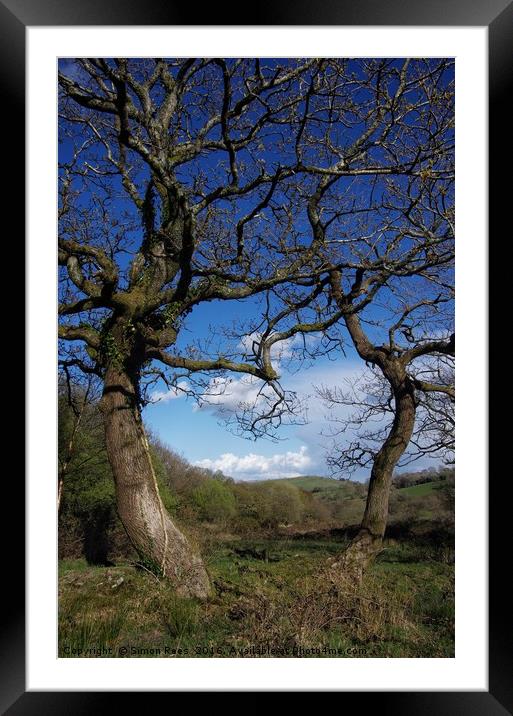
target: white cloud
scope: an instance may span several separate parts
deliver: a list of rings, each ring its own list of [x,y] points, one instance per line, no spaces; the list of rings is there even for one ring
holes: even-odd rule
[[[179,381],[177,385],[173,387],[166,391],[156,391],[152,393],[150,397],[153,402],[166,402],[183,397],[186,393],[190,386],[186,381]]]
[[[240,480],[271,479],[293,477],[302,474],[311,466],[312,462],[306,446],[301,446],[297,452],[289,451],[268,456],[260,454],[250,453],[244,456],[238,456],[232,453],[225,453],[214,459],[206,458],[195,462],[196,465],[213,470],[220,470],[226,475]]]
[[[275,394],[271,388],[263,383],[260,379],[250,375],[235,378],[230,376],[215,377],[210,380],[200,402],[194,409],[209,409],[217,415],[237,412],[240,408],[251,407],[258,408],[275,399]],[[280,381],[283,388],[305,395],[313,392],[313,384],[320,371],[306,370],[295,373],[288,373],[284,370]],[[297,350],[301,350],[304,346],[301,336],[295,336],[289,339],[274,344],[271,350],[274,365],[279,371],[281,367],[280,363],[292,358]],[[257,333],[242,337],[240,346],[245,350],[245,358],[254,354],[252,346],[254,340],[258,339]],[[311,348],[317,340],[317,336],[306,336]],[[325,373],[321,370],[321,377]]]
[[[292,352],[292,346],[296,337],[292,337],[282,341],[278,341],[271,346],[271,357],[275,362],[291,356]],[[245,358],[255,356],[258,350],[258,344],[261,338],[261,334],[257,332],[252,333],[242,337],[239,347],[243,349]]]
[[[275,366],[279,369],[281,362],[293,358],[299,358],[302,352],[305,348],[313,350],[319,342],[322,334],[316,333],[302,335],[298,333],[289,338],[277,342],[272,345],[270,350],[271,358]],[[255,355],[258,349],[258,344],[261,338],[261,333],[254,332],[250,334],[243,336],[238,347],[243,350],[245,358],[251,357]]]
[[[272,390],[266,386],[258,379],[251,376],[244,376],[240,378],[222,377],[215,377],[209,381],[206,391],[202,394],[201,400],[193,409],[209,409],[217,415],[237,412],[245,407],[257,407],[265,402],[265,396],[272,395]]]

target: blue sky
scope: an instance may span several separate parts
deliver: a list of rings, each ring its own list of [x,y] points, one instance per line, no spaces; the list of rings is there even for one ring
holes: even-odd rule
[[[315,391],[316,387],[337,387],[343,389],[360,377],[371,375],[371,371],[360,358],[342,331],[344,353],[340,349],[326,356],[304,361],[296,359],[301,339],[299,335],[279,347],[274,363],[280,374],[280,381],[284,389],[296,392],[306,407],[303,424],[281,425],[277,435],[278,439],[242,437],[226,426],[226,417],[233,417],[243,401],[252,402],[261,383],[248,376],[233,373],[213,380],[222,382],[212,391],[216,395],[200,405],[185,392],[190,385],[186,377],[177,382],[183,390],[169,389],[161,380],[150,389],[149,395],[153,402],[144,408],[143,416],[146,424],[165,444],[194,464],[214,470],[220,470],[226,475],[240,481],[285,478],[300,475],[319,475],[332,476],[326,460],[328,454],[343,448],[355,438],[351,428],[333,436],[338,427],[333,418],[350,416],[353,409],[341,406],[331,412]],[[191,339],[201,341],[220,333],[221,329],[235,321],[243,324],[255,315],[255,305],[247,301],[217,301],[200,305],[190,315],[179,340],[186,346]],[[416,460],[407,470],[436,466],[440,461],[426,457]],[[337,475],[363,481],[369,477],[370,468],[360,468],[350,475]],[[368,325],[369,334],[378,330]],[[370,313],[374,319],[378,312],[373,309]],[[319,339],[314,335],[310,340],[314,343]]]
[[[325,450],[331,443],[331,439],[320,434],[330,428],[326,418],[329,411],[315,394],[314,385],[335,385],[361,372],[362,366],[356,357],[348,358],[340,355],[337,360],[318,359],[312,364],[294,373],[282,372],[282,383],[285,388],[296,391],[305,401],[307,408],[307,424],[282,426],[279,432],[279,442],[263,438],[255,440],[238,436],[228,430],[218,410],[218,404],[198,408],[196,402],[183,393],[167,390],[163,385],[154,390],[153,395],[157,402],[146,407],[144,411],[145,422],[169,447],[180,453],[192,463],[213,469],[219,469],[233,478],[242,480],[287,477],[304,474],[329,475],[325,457]],[[248,377],[232,376],[232,382],[223,396],[217,399],[225,408],[235,407],[235,402],[253,388]],[[363,472],[359,477],[364,478]]]
[[[192,463],[214,470],[220,470],[226,475],[238,480],[276,479],[309,474],[330,475],[326,460],[326,450],[332,446],[332,439],[325,434],[331,429],[327,417],[329,411],[315,393],[315,386],[328,385],[342,385],[345,379],[360,375],[365,366],[350,345],[344,345],[345,357],[340,350],[330,357],[321,357],[304,361],[294,360],[301,337],[297,337],[285,345],[279,343],[275,364],[281,375],[280,381],[284,389],[296,392],[305,405],[304,423],[297,425],[282,425],[277,435],[278,439],[243,437],[237,434],[226,425],[226,417],[233,417],[242,401],[253,400],[261,383],[245,375],[227,373],[225,380],[230,382],[213,391],[220,394],[201,406],[183,391],[171,390],[160,380],[148,393],[154,402],[144,408],[143,415],[146,425],[167,445]],[[234,321],[243,324],[255,318],[257,298],[252,301],[217,301],[201,304],[191,313],[177,343],[186,347],[191,340],[201,341],[221,333],[222,329]],[[358,480],[368,478],[368,470],[355,475]],[[189,384],[185,378],[178,383],[186,390]],[[340,436],[341,444],[351,436]]]

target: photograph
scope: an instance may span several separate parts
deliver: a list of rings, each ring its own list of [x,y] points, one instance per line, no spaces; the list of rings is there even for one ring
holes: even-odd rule
[[[55,489],[58,546],[58,658],[202,658],[455,659],[455,222],[457,62],[454,57],[235,57],[60,56],[56,72],[58,144],[56,203],[58,227],[58,456]]]

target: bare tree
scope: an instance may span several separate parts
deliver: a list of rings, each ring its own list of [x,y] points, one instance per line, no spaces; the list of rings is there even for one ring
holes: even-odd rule
[[[439,364],[445,365],[452,357],[450,339],[430,353],[431,362],[430,381],[426,380],[427,369],[422,369],[423,379],[417,378],[414,364],[399,359],[396,363],[399,379],[395,380],[395,372],[384,371],[378,362],[379,372],[362,376],[358,379],[348,379],[346,388],[321,386],[317,388],[317,395],[335,412],[330,419],[336,427],[328,432],[334,441],[327,460],[335,475],[348,475],[360,468],[371,467],[371,473],[366,508],[359,533],[337,564],[347,573],[360,577],[368,563],[381,549],[388,518],[388,501],[393,473],[396,467],[404,467],[425,456],[452,464],[454,453],[454,380]],[[336,410],[341,406],[349,408],[350,414],[340,416]],[[348,441],[341,449],[339,441],[345,437]]]
[[[327,461],[334,475],[348,475],[372,465],[390,432],[395,413],[394,393],[389,382],[381,371],[365,369],[358,376],[345,378],[343,385],[332,386],[322,385],[315,387],[315,394],[323,400],[330,412],[327,417],[330,427],[322,434],[332,439],[332,444],[327,450]],[[454,461],[454,377],[453,356],[431,356],[422,368],[415,370],[416,366],[409,366],[409,372],[416,389],[416,411],[414,428],[407,448],[397,463],[397,467],[405,467],[422,458],[429,457],[451,465]],[[341,439],[346,441],[342,448]]]
[[[372,466],[365,512],[358,535],[354,538],[338,563],[344,572],[360,577],[368,563],[381,549],[388,518],[388,502],[393,472],[404,456],[406,464],[422,455],[433,454],[451,462],[454,448],[454,404],[455,394],[452,364],[455,348],[455,333],[433,339],[416,336],[406,321],[413,311],[427,305],[437,305],[438,301],[420,301],[402,313],[389,330],[389,342],[383,343],[370,339],[359,313],[364,307],[352,301],[351,294],[365,295],[364,304],[370,294],[355,281],[347,293],[343,293],[341,273],[337,270],[331,273],[330,300],[334,300],[342,313],[342,320],[357,352],[367,365],[380,371],[370,382],[348,391],[320,387],[317,394],[329,404],[351,406],[354,412],[350,417],[341,420],[343,427],[339,435],[348,428],[360,430],[343,451],[337,448],[328,460],[337,473],[346,474],[359,467]],[[323,330],[323,322],[317,321],[309,326],[303,322],[283,331],[273,330],[266,339],[268,347],[298,331]],[[406,344],[399,342],[394,333],[402,327],[408,337]],[[324,323],[328,328],[332,321],[330,317]],[[372,274],[368,266],[369,279]]]
[[[397,163],[405,165],[413,154],[417,162],[401,177],[374,177],[370,182],[358,177],[349,187],[331,172],[322,177],[308,199],[308,219],[312,235],[318,237],[326,267],[312,291],[299,293],[298,288],[272,289],[275,301],[281,301],[282,309],[268,317],[256,352],[269,353],[273,346],[298,334],[323,334],[329,344],[332,327],[341,324],[345,330],[345,347],[351,346],[366,364],[380,372],[378,403],[360,405],[359,424],[387,411],[391,420],[378,430],[366,423],[366,445],[359,439],[343,453],[334,455],[331,463],[343,467],[372,464],[366,508],[361,528],[340,560],[342,570],[360,575],[367,564],[381,548],[388,515],[388,501],[393,471],[410,445],[413,451],[452,449],[451,429],[454,388],[451,366],[455,348],[453,321],[454,208],[453,195],[454,164],[453,141],[453,85],[448,62],[404,65],[395,94],[389,97],[372,131],[377,133],[374,143],[363,151],[364,162],[371,163],[374,151],[392,153]],[[334,402],[347,400],[339,391],[323,393]],[[408,127],[407,140],[397,127]]]
[[[216,376],[231,371],[258,378],[270,387],[262,422],[272,420],[290,406],[272,363],[272,344],[289,333],[328,330],[342,320],[354,331],[362,331],[357,314],[397,277],[428,275],[430,268],[449,262],[446,212],[436,188],[450,180],[448,125],[451,119],[448,61],[195,59],[110,60],[94,58],[65,62],[59,75],[61,133],[59,260],[61,268],[60,332],[63,366],[100,376],[104,384],[102,403],[107,450],[114,475],[119,515],[134,545],[147,561],[173,581],[180,592],[205,597],[211,588],[203,563],[162,507],[141,418],[146,374],[162,375]],[[209,351],[199,351],[197,344],[184,345],[183,330],[192,311],[209,301],[238,301],[260,295],[268,302],[256,347],[245,361],[221,343]],[[278,322],[315,309],[320,312],[316,322],[277,331]],[[418,186],[431,185],[431,206],[421,202]],[[406,233],[394,226],[405,213],[410,232]],[[386,371],[399,373],[399,364],[389,356]],[[347,293],[341,283],[355,273],[353,287]],[[348,222],[352,239],[341,228]]]

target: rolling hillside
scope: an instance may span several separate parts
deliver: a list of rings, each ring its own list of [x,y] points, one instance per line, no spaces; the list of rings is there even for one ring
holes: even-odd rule
[[[402,488],[398,490],[399,494],[414,497],[419,497],[430,494],[435,490],[440,489],[441,485],[443,485],[443,482],[429,482]]]
[[[312,475],[314,476],[300,476],[289,478],[283,478],[279,480],[270,480],[266,482],[270,483],[285,482],[291,484],[300,489],[314,494],[321,499],[346,499],[363,498],[366,494],[367,488],[363,483],[347,480],[336,480],[338,479]]]
[[[334,478],[312,475],[314,476],[300,476],[278,480],[270,480],[269,483],[280,482],[288,482],[305,491],[316,494],[320,499],[364,499],[367,492],[367,485],[360,482],[349,480],[338,480]],[[438,490],[445,484],[445,480],[434,480],[432,481],[406,487],[396,487],[397,494],[407,497],[420,497],[431,494],[434,491]]]

